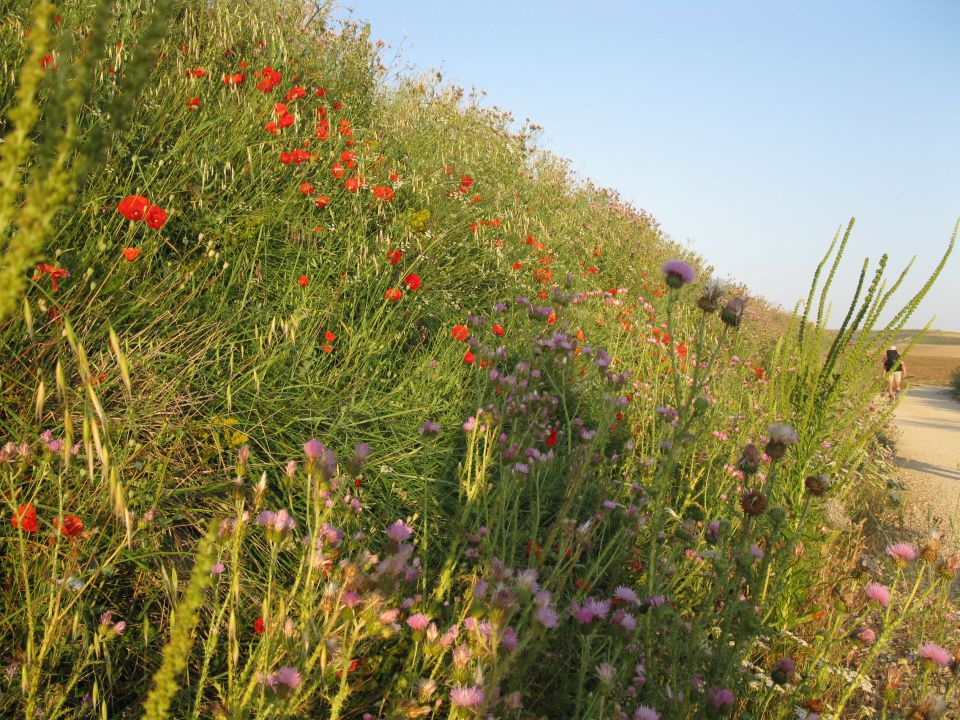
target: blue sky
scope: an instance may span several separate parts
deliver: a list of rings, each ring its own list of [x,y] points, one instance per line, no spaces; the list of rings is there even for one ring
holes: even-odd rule
[[[896,272],[915,254],[917,262],[898,298],[906,301],[937,263],[960,213],[960,56],[957,51],[960,2],[672,0],[668,2],[487,1],[483,2],[343,0],[357,18],[371,21],[371,37],[390,44],[383,57],[395,72],[437,68],[449,82],[487,91],[486,101],[544,126],[541,145],[570,160],[578,172],[653,213],[672,238],[704,256],[720,275],[733,278],[790,310],[806,294],[814,268],[837,228],[854,215],[858,221],[832,295],[834,322],[842,319],[864,256],[875,261],[886,251]],[[909,324],[920,327],[935,314],[934,328],[960,331],[960,249]]]

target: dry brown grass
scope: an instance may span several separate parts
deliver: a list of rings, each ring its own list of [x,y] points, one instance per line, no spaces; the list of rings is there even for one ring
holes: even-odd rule
[[[940,385],[949,385],[951,376],[955,368],[960,367],[960,344],[950,345],[916,344],[905,358],[909,379],[916,382]]]

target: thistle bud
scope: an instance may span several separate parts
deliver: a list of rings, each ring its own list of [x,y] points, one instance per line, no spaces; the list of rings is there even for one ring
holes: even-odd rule
[[[728,301],[721,311],[720,316],[722,321],[730,327],[737,328],[741,323],[742,318],[747,301],[747,297],[739,296]]]
[[[812,475],[807,477],[804,482],[807,490],[813,497],[822,497],[830,487],[832,483],[831,479],[824,473],[819,475]]]
[[[724,282],[716,278],[712,278],[705,287],[703,293],[697,302],[698,307],[705,313],[712,313],[717,310],[719,303],[719,299],[727,287]]]
[[[767,510],[767,500],[763,493],[755,489],[751,489],[743,492],[740,498],[740,505],[745,515],[752,517],[756,517],[761,515]]]
[[[760,453],[757,447],[754,443],[749,443],[743,449],[737,464],[738,469],[742,471],[747,476],[755,474],[759,470],[760,457]]]

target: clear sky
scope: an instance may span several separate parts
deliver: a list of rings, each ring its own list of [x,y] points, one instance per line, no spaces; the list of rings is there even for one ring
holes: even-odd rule
[[[704,256],[721,276],[733,278],[790,310],[806,294],[815,266],[838,227],[854,215],[858,220],[833,295],[833,324],[842,319],[865,255],[875,261],[886,251],[896,272],[916,253],[918,261],[898,297],[906,301],[938,262],[960,212],[960,1],[672,0],[660,2],[539,0],[456,2],[452,0],[339,0],[372,25],[371,37],[390,44],[383,57],[393,71],[437,68],[449,82],[487,91],[487,101],[544,126],[542,145],[571,160],[576,171],[651,212],[673,238]],[[960,249],[908,325],[921,326],[935,314],[934,328],[960,331]]]

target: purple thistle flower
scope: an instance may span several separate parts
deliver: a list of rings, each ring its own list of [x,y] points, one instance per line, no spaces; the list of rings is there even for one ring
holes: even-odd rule
[[[637,707],[633,715],[633,720],[660,720],[659,714],[651,708],[645,705]]]
[[[550,629],[558,627],[558,614],[550,605],[544,605],[537,610],[536,617],[537,621],[545,628]]]
[[[664,264],[663,271],[666,277],[665,280],[667,285],[672,288],[678,288],[694,282],[696,275],[694,270],[685,262],[678,260],[671,260]]]
[[[729,689],[725,689],[714,686],[709,689],[708,693],[710,702],[716,710],[728,705],[732,706],[735,701],[735,697]]]

